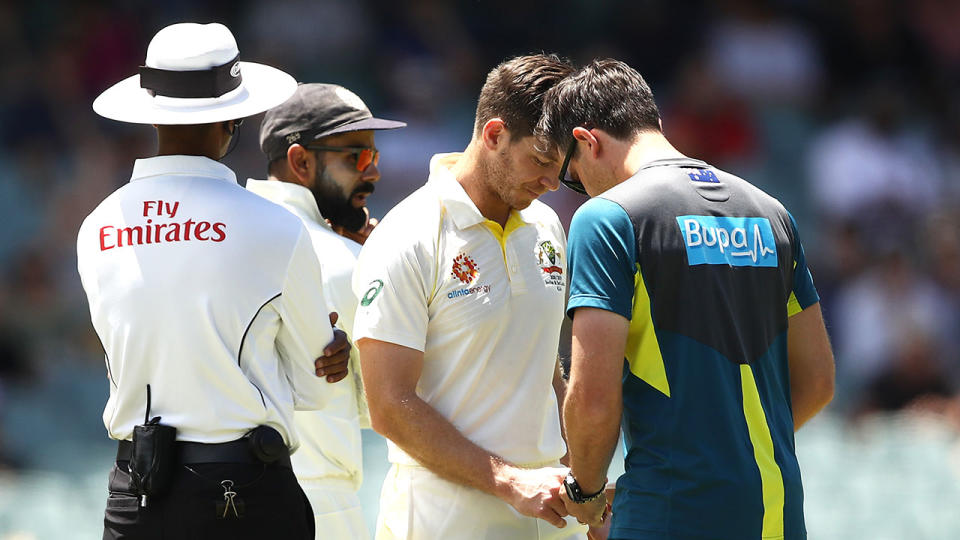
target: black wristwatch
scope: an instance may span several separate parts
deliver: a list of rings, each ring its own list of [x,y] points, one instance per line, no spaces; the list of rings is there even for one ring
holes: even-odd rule
[[[574,477],[571,471],[565,478],[563,483],[567,494],[571,501],[578,504],[584,504],[598,499],[605,494],[605,486],[601,488],[598,492],[591,494],[584,494],[580,486]]]

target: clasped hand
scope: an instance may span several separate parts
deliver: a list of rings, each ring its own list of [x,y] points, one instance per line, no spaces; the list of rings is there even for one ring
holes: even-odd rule
[[[564,490],[561,495],[567,513],[577,519],[579,523],[587,525],[591,527],[602,527],[609,513],[608,509],[606,496],[601,496],[595,500],[583,503],[574,503],[568,496]]]
[[[510,502],[522,514],[542,519],[559,528],[566,527],[565,516],[572,515],[582,524],[591,526],[587,537],[593,540],[604,540],[609,531],[608,509],[606,496],[587,503],[579,504],[572,502],[566,494],[562,483],[569,469],[548,467],[539,469],[527,469],[517,468],[513,470],[511,481],[514,498]]]
[[[315,372],[317,377],[326,377],[327,383],[335,383],[346,377],[348,373],[349,354],[352,347],[344,331],[333,327],[333,340],[324,349],[324,356],[315,359]],[[329,316],[331,327],[338,321],[338,312],[331,312]]]

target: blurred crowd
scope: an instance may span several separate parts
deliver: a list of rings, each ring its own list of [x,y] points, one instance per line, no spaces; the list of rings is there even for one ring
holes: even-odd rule
[[[627,61],[649,80],[662,111],[664,132],[683,152],[746,178],[783,201],[798,221],[836,352],[838,376],[834,410],[854,420],[872,412],[916,407],[959,419],[960,347],[960,31],[960,3],[949,0],[812,0],[624,1],[409,0],[187,0],[89,2],[0,0],[0,356],[0,467],[22,464],[22,457],[5,450],[4,409],[55,373],[76,369],[103,370],[103,351],[92,329],[76,270],[75,235],[83,218],[103,198],[128,180],[132,161],[156,150],[152,129],[102,120],[91,111],[92,99],[107,86],[133,73],[143,61],[148,40],[160,28],[175,21],[224,22],[235,32],[243,59],[277,65],[304,82],[338,82],[362,96],[377,115],[407,121],[410,127],[378,137],[383,175],[369,206],[379,216],[425,180],[430,153],[463,149],[470,137],[476,96],[486,71],[506,57],[541,50],[560,53],[579,63],[607,55]],[[244,125],[239,147],[224,160],[241,178],[265,178],[266,161],[258,149],[256,118]],[[583,198],[560,190],[545,197],[566,224]]]

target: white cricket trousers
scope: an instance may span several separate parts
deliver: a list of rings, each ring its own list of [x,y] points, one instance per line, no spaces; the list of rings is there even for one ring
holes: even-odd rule
[[[377,523],[376,540],[586,540],[587,527],[568,515],[566,528],[558,528],[543,520],[522,515],[506,502],[477,490],[446,481],[423,467],[408,465],[393,464],[384,480]]]
[[[369,540],[369,533],[363,515],[359,499],[352,483],[346,480],[332,478],[328,479],[309,481],[300,480],[300,483],[312,507],[316,526],[316,540]]]

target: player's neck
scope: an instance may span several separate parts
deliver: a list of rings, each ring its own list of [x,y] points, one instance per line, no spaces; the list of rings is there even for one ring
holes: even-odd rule
[[[209,130],[206,125],[200,126],[157,126],[158,140],[158,156],[177,155],[204,156],[219,162],[222,156],[222,140]]]
[[[622,169],[617,175],[621,182],[634,175],[642,167],[656,160],[687,157],[681,153],[659,132],[640,132],[626,150]]]
[[[488,179],[490,173],[477,155],[478,150],[472,141],[460,159],[450,170],[479,211],[485,218],[498,223],[504,228],[510,213],[510,206],[490,187]]]
[[[219,152],[215,152],[205,151],[194,146],[184,145],[171,145],[167,146],[159,146],[157,156],[181,155],[207,157],[216,161],[220,161]]]

